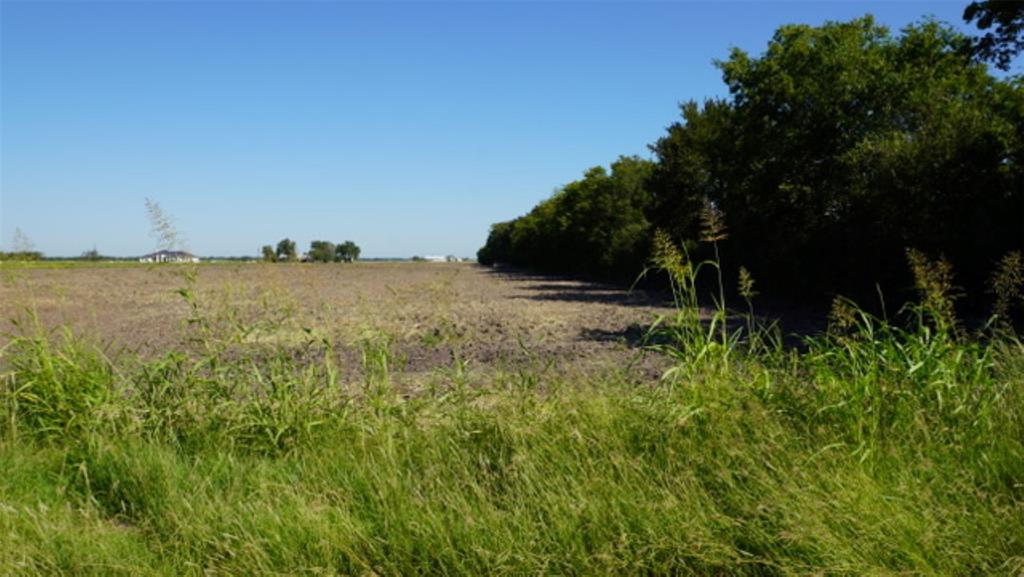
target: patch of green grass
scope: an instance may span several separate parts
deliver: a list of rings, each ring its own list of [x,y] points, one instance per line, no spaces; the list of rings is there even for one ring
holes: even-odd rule
[[[392,377],[397,364],[389,335],[371,330],[355,342],[360,374],[346,382],[339,377],[334,343],[313,331],[289,346],[246,341],[246,321],[220,323],[186,286],[183,296],[194,309],[197,346],[156,359],[110,358],[85,341],[30,333],[14,338],[0,361],[0,575],[124,575],[707,574],[1019,574],[1024,563],[1024,344],[1008,332],[977,339],[958,334],[949,323],[937,330],[928,310],[917,310],[919,322],[900,329],[851,307],[847,320],[800,352],[771,347],[714,325],[710,331],[688,312],[662,323],[668,334],[659,344],[680,366],[658,382],[638,386],[619,371],[571,382],[557,372],[490,374],[488,383],[468,385],[465,365],[438,372],[429,389],[397,390]]]

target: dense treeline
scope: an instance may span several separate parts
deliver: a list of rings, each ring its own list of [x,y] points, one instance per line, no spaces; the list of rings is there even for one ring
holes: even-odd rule
[[[0,251],[0,261],[35,261],[43,259],[43,254],[38,251],[12,251],[6,252]]]
[[[682,117],[652,147],[654,162],[623,157],[609,171],[594,168],[522,217],[495,225],[478,258],[483,263],[504,262],[539,269],[630,279],[645,267],[652,230],[662,229],[678,240],[699,238],[701,207],[710,206],[723,214],[728,237],[720,245],[726,266],[747,266],[763,286],[777,294],[823,295],[835,292],[858,296],[873,291],[877,281],[890,291],[910,286],[904,252],[908,247],[947,258],[958,272],[958,282],[972,290],[981,285],[1002,255],[1021,246],[1024,229],[1024,81],[1019,77],[996,79],[972,52],[973,40],[940,23],[924,22],[894,34],[868,16],[846,23],[829,23],[819,27],[792,25],[780,28],[759,57],[735,49],[719,63],[730,98],[682,104]]]
[[[548,271],[617,275],[633,273],[634,263],[642,262],[648,252],[649,228],[644,212],[650,199],[644,185],[651,175],[654,163],[634,157],[623,157],[611,165],[610,171],[597,167],[590,169],[581,180],[566,185],[553,196],[537,205],[529,214],[516,220],[494,225],[487,243],[478,253],[478,260],[484,263],[505,262]]]

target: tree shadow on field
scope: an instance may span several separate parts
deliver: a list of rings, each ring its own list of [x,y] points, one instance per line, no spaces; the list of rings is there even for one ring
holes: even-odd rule
[[[617,330],[610,330],[598,328],[585,328],[580,331],[580,338],[585,340],[610,343],[620,343],[634,348],[662,344],[666,344],[670,342],[663,333],[655,332],[650,332],[650,326],[636,323]]]
[[[633,324],[627,327],[616,330],[610,330],[598,328],[585,328],[580,331],[579,338],[583,340],[607,343],[618,343],[632,348],[655,347],[661,345],[675,345],[673,338],[669,332],[664,330],[651,330],[651,325]],[[806,329],[802,332],[784,332],[780,334],[782,347],[786,349],[806,350],[805,336],[820,333],[821,329],[816,328]],[[731,334],[745,329],[745,320],[739,317],[731,317],[728,322],[727,329]],[[706,332],[710,326],[710,320],[704,320],[701,325]],[[770,320],[761,317],[762,322]]]
[[[589,303],[636,307],[671,307],[673,302],[670,294],[666,291],[643,289],[629,289],[615,285],[597,282],[579,277],[553,274],[541,274],[503,265],[485,269],[488,273],[518,284],[519,288],[529,293],[512,298],[516,299],[553,302]]]
[[[509,298],[541,302],[589,303],[652,309],[652,313],[662,313],[670,316],[675,305],[670,290],[647,287],[630,290],[625,287],[590,280],[576,276],[538,273],[504,265],[485,267],[486,272],[516,284],[521,293]],[[760,297],[754,302],[755,313],[760,323],[779,322],[783,347],[801,349],[806,346],[805,337],[823,333],[826,327],[827,310],[821,303]],[[623,343],[631,347],[641,347],[646,345],[669,344],[669,337],[663,332],[650,333],[650,324],[636,323],[624,328],[610,329],[589,326],[580,330],[579,338],[586,341],[612,343]],[[728,331],[741,330],[746,326],[743,309],[731,311],[728,323]],[[706,327],[713,312],[702,307],[701,316]],[[733,297],[729,304],[733,307],[743,304],[739,297]]]

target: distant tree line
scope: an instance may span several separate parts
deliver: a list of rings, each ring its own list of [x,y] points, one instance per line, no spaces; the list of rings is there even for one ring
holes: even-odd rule
[[[735,49],[718,65],[731,96],[681,105],[682,118],[651,146],[653,161],[623,156],[607,169],[594,167],[520,218],[495,224],[477,259],[482,263],[505,263],[543,270],[632,280],[647,264],[653,230],[663,230],[678,242],[699,237],[701,208],[710,207],[723,218],[722,259],[734,275],[743,264],[765,289],[791,295],[874,294],[876,281],[897,290],[909,286],[905,256],[908,247],[946,258],[957,271],[959,284],[977,290],[1000,258],[1024,242],[1024,80],[1019,76],[1001,79],[991,75],[983,59],[999,60],[1007,53],[933,21],[912,25],[895,35],[868,16],[845,23],[831,22],[822,26],[790,25],[779,28],[760,57]]]
[[[43,259],[43,254],[38,251],[0,251],[0,261],[35,261]]]
[[[338,244],[329,241],[315,240],[311,242],[309,251],[301,257],[297,253],[296,244],[293,240],[286,238],[277,243],[276,248],[272,245],[264,245],[261,249],[262,260],[269,262],[283,262],[305,260],[316,262],[353,262],[359,259],[361,248],[352,241],[348,240]]]
[[[0,260],[5,261],[34,261],[43,259],[43,253],[36,250],[33,243],[25,233],[19,228],[15,228],[10,245],[11,250],[7,251],[0,251]]]

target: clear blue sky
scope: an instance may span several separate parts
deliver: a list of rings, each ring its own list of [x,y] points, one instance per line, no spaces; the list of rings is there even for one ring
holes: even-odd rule
[[[153,248],[142,202],[150,196],[173,216],[195,252],[206,255],[256,255],[259,246],[289,236],[306,248],[311,239],[355,240],[370,257],[440,254],[474,255],[493,222],[518,216],[590,166],[609,163],[622,153],[649,156],[648,148],[678,116],[678,102],[726,94],[712,59],[724,58],[733,45],[759,54],[777,26],[785,23],[851,19],[869,12],[894,29],[930,14],[961,27],[962,2],[450,3],[217,2],[0,2],[2,45],[0,244],[8,247],[17,226],[47,255],[76,255],[95,245],[104,254],[137,255]]]

